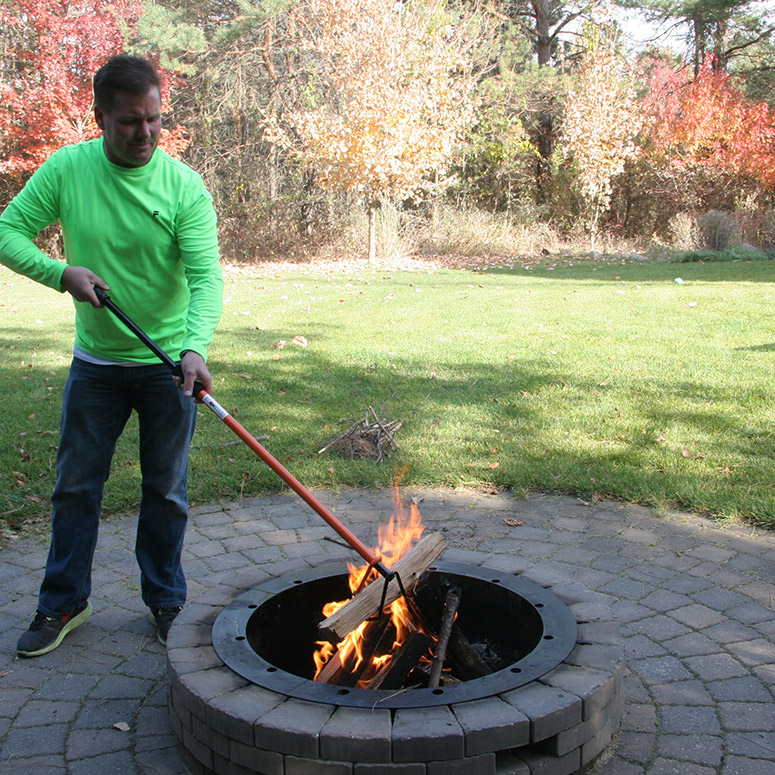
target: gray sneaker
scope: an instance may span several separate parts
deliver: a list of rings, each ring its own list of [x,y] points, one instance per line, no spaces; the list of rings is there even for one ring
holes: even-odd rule
[[[34,657],[42,655],[54,650],[60,645],[67,634],[87,620],[93,612],[92,604],[88,603],[78,611],[62,617],[49,617],[38,611],[28,630],[19,639],[17,645],[17,653],[23,657]]]

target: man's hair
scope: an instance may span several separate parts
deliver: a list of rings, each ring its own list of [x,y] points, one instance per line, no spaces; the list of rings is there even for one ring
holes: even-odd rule
[[[147,60],[137,57],[121,54],[110,58],[94,75],[93,86],[95,104],[102,112],[110,112],[114,106],[114,96],[116,92],[125,92],[137,96],[146,94],[151,87],[156,87],[161,94],[161,79],[153,65]]]

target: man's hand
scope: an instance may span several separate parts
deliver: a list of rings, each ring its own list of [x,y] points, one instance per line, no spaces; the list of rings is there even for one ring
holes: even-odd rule
[[[183,374],[183,379],[174,376],[174,379],[179,388],[181,388],[186,396],[193,396],[193,387],[195,381],[199,381],[208,393],[212,391],[212,379],[206,364],[202,356],[193,351],[186,351],[181,360],[181,367]]]
[[[61,286],[79,302],[87,302],[98,308],[102,307],[94,292],[94,285],[107,291],[110,287],[100,277],[86,267],[66,266],[61,279]]]

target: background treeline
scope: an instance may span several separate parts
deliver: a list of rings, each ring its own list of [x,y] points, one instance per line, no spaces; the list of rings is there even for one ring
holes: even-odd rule
[[[91,116],[90,76],[108,54],[124,50],[155,58],[167,77],[165,147],[200,170],[213,194],[220,217],[224,256],[230,261],[368,253],[387,257],[395,253],[524,254],[629,245],[640,250],[771,250],[775,245],[775,146],[773,14],[755,0],[649,0],[636,6],[666,34],[636,49],[621,32],[627,9],[602,2],[551,0],[398,0],[245,0],[83,1],[1,0],[0,15],[0,205],[13,195],[44,158],[61,145],[98,135]]]

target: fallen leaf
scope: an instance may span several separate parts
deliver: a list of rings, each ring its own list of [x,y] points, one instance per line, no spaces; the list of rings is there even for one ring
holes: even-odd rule
[[[725,468],[720,472],[726,474],[732,473],[731,472],[731,468],[730,470],[729,466],[725,466]]]
[[[504,518],[503,521],[506,525],[512,526],[514,527],[523,525],[523,520],[510,518]]]
[[[687,458],[691,456],[691,454],[689,450],[687,449],[683,449],[682,451],[682,455]]]
[[[308,347],[308,342],[304,336],[298,335],[293,338],[292,343],[303,347]]]
[[[484,467],[486,469],[495,469],[499,467],[501,463],[495,462],[489,464]]]

